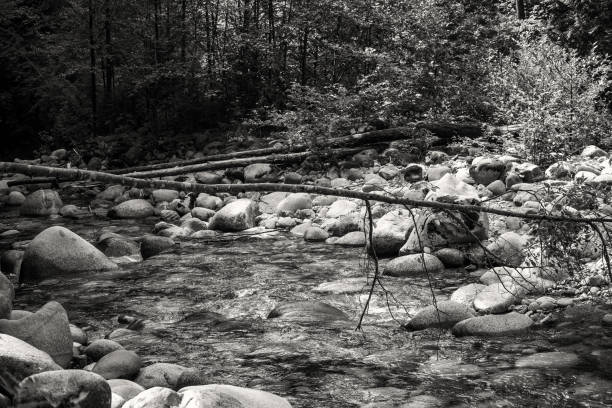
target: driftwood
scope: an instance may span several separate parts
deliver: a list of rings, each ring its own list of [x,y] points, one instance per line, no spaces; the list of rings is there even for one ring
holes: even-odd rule
[[[346,147],[363,146],[399,140],[417,140],[422,137],[422,131],[426,130],[432,133],[437,139],[445,142],[456,136],[475,138],[484,135],[484,126],[476,122],[463,122],[459,123],[449,122],[418,122],[409,126],[365,132],[331,139],[317,144],[317,148],[322,149]],[[301,144],[299,145],[274,147],[250,150],[207,156],[201,158],[120,169],[107,171],[112,174],[132,174],[138,172],[144,172],[206,163],[214,161],[230,160],[239,158],[306,152],[311,147]]]
[[[312,194],[327,195],[404,205],[408,207],[421,207],[466,212],[480,212],[540,221],[541,220],[587,224],[592,226],[598,223],[612,223],[612,218],[602,217],[583,218],[579,217],[571,217],[543,214],[528,214],[520,212],[504,210],[476,205],[469,205],[432,201],[410,199],[374,193],[370,193],[310,185],[265,183],[241,184],[202,184],[160,180],[142,179],[100,172],[77,169],[67,169],[8,162],[0,162],[0,172],[11,172],[24,174],[32,176],[55,177],[74,180],[85,179],[102,182],[109,184],[119,184],[131,187],[158,189],[173,189],[179,191],[184,191],[213,194],[223,192],[234,194],[245,192],[287,192],[294,193],[303,192]]]

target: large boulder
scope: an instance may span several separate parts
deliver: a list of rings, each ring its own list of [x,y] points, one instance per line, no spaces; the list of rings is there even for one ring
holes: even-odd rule
[[[249,199],[238,199],[226,205],[213,216],[210,221],[209,228],[224,231],[241,231],[255,227],[256,207],[254,202]]]
[[[400,248],[404,245],[408,236],[414,227],[414,223],[411,215],[408,210],[399,209],[389,212],[378,220],[372,234],[372,241],[375,252],[379,256],[396,256],[399,252]]]
[[[523,332],[530,328],[534,322],[526,315],[514,312],[501,315],[493,315],[479,316],[464,320],[458,323],[453,327],[452,331],[455,336],[504,336]]]
[[[117,265],[107,258],[102,252],[73,232],[61,226],[54,226],[44,230],[36,236],[28,246],[25,252],[21,267],[20,281],[48,278],[63,274],[70,274],[88,271],[97,271],[117,269]]]
[[[310,195],[306,193],[293,193],[285,198],[277,205],[276,210],[276,214],[283,216],[290,216],[294,215],[297,211],[305,209],[312,209],[312,201]]]
[[[54,215],[58,214],[63,205],[62,201],[57,192],[53,190],[40,189],[28,195],[20,208],[20,214],[23,216],[41,216]]]
[[[444,266],[440,260],[431,254],[422,253],[424,254],[414,254],[398,257],[388,262],[384,269],[384,274],[388,276],[401,277],[410,277],[418,274],[439,272],[443,270]]]
[[[53,301],[46,304],[35,313],[29,315],[17,320],[8,320],[4,319],[0,320],[0,332],[18,338],[47,353],[51,356],[56,363],[63,367],[67,367],[72,359],[72,340],[67,313],[62,306],[57,302]]]
[[[510,306],[520,301],[527,292],[526,288],[520,285],[510,281],[503,281],[503,282],[491,284],[478,293],[474,300],[474,308],[478,311],[484,313],[503,313],[507,311]]]
[[[419,310],[411,320],[404,326],[409,330],[421,330],[434,327],[450,328],[460,321],[473,317],[474,315],[466,305],[452,301],[440,301],[435,305],[431,305]]]
[[[434,181],[431,183],[434,188],[428,194],[426,198],[429,200],[434,201],[455,202],[472,204],[479,201],[479,195],[477,189],[463,181],[455,175],[448,173],[438,180]]]
[[[135,378],[138,374],[141,367],[141,359],[137,354],[131,351],[121,349],[112,352],[102,357],[93,368],[92,372],[100,375],[106,379],[126,379],[130,380]]]
[[[183,403],[189,400],[194,401],[198,401],[199,405],[195,404],[192,406],[204,407],[208,406],[213,407],[254,408],[291,408],[291,404],[286,399],[264,391],[220,384],[209,384],[182,388],[179,392],[183,397]]]
[[[112,209],[108,212],[109,217],[126,219],[135,218],[143,218],[155,215],[155,210],[153,206],[147,201],[143,199],[132,199],[123,202]]]
[[[49,355],[24,341],[12,336],[5,334],[0,334],[0,368],[11,374],[17,382],[31,375],[46,371],[60,370],[61,368]]]
[[[111,388],[101,376],[82,370],[61,370],[59,371],[49,371],[33,375],[25,379],[18,385],[15,400],[17,408],[31,407],[44,408],[67,407],[92,408],[111,408]]]

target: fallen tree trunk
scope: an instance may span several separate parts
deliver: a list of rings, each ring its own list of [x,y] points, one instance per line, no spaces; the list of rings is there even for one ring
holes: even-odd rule
[[[243,184],[214,184],[210,185],[162,180],[141,179],[100,172],[77,169],[67,169],[8,162],[0,162],[0,172],[15,172],[32,176],[39,176],[54,177],[74,180],[87,179],[112,184],[121,184],[129,187],[159,189],[171,189],[182,191],[213,194],[223,192],[234,194],[245,192],[285,192],[296,193],[301,192],[313,194],[353,198],[368,201],[376,201],[413,207],[420,207],[467,212],[480,212],[540,221],[544,220],[588,224],[592,226],[596,223],[612,223],[612,218],[600,217],[587,218],[558,216],[546,214],[528,214],[520,212],[504,210],[475,205],[467,205],[433,201],[417,200],[379,194],[310,185],[265,183]]]
[[[310,156],[318,154],[322,157],[327,157],[340,156],[354,154],[362,150],[360,148],[345,148],[341,149],[336,149],[325,151],[318,153],[308,151],[304,152],[272,155],[267,156],[243,158],[212,162],[157,170],[129,173],[123,176],[138,178],[150,178],[170,176],[195,172],[224,169],[235,167],[241,167],[257,163],[281,164],[294,163],[300,162]]]
[[[419,140],[423,135],[422,131],[426,130],[430,132],[441,141],[447,141],[456,136],[475,138],[484,135],[484,125],[474,122],[463,122],[459,123],[449,122],[419,122],[408,126],[366,132],[330,139],[315,146],[319,149],[362,146],[399,140]],[[308,145],[300,144],[301,145],[274,147],[242,151],[208,156],[200,158],[180,161],[133,167],[108,171],[112,174],[129,174],[200,164],[215,161],[227,160],[239,158],[279,154],[286,154],[298,152],[304,152],[310,149]]]

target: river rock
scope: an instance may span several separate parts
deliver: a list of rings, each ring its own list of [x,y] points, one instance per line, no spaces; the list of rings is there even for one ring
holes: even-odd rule
[[[584,148],[581,154],[582,157],[593,158],[604,157],[608,157],[608,153],[607,153],[602,149],[594,145],[589,145]]]
[[[158,254],[174,246],[176,242],[172,239],[167,237],[163,237],[152,235],[144,235],[141,240],[140,249],[143,259],[146,259]]]
[[[388,262],[384,269],[384,274],[388,276],[399,277],[410,277],[418,274],[427,273],[435,273],[443,270],[444,266],[440,260],[433,255],[424,253],[425,254],[414,254],[402,256],[394,259]]]
[[[203,184],[220,184],[222,181],[222,176],[218,174],[211,172],[203,171],[205,172],[199,172],[194,174],[194,176],[197,182]]]
[[[497,315],[493,315],[479,316],[464,320],[458,323],[453,327],[452,331],[455,336],[504,336],[523,332],[530,328],[534,323],[529,317],[519,313],[512,312],[507,314]]]
[[[405,326],[407,330],[421,330],[434,327],[449,328],[453,327],[456,323],[474,316],[468,307],[463,304],[452,301],[441,301],[434,305],[428,306],[418,311],[415,315]]]
[[[120,185],[113,185],[108,187],[103,191],[96,195],[97,200],[113,201],[122,196],[125,190],[124,186]]]
[[[97,362],[92,371],[93,372],[100,375],[106,379],[133,379],[137,376],[141,366],[141,361],[139,356],[132,351],[120,349],[109,353],[104,356]]]
[[[153,364],[142,368],[134,381],[147,389],[155,387],[163,387],[173,389],[177,389],[180,385],[181,374],[194,369],[171,363],[155,363]]]
[[[336,245],[361,247],[365,246],[366,242],[365,236],[363,231],[354,231],[348,233],[337,239],[334,243]]]
[[[18,338],[47,353],[51,356],[56,363],[63,367],[67,367],[72,358],[72,338],[67,315],[65,309],[57,302],[53,301],[46,304],[35,313],[24,317],[18,320],[8,320],[4,319],[0,320],[0,332]]]
[[[432,166],[427,169],[427,178],[429,182],[437,181],[441,179],[447,174],[451,174],[452,170],[447,166],[435,165],[437,166]]]
[[[516,367],[521,368],[553,369],[558,369],[575,367],[581,363],[581,359],[575,353],[561,352],[544,352],[530,355],[519,358],[515,363]]]
[[[145,390],[145,388],[135,382],[123,379],[112,379],[107,381],[111,389],[112,393],[116,394],[122,397],[125,401],[132,399]]]
[[[304,240],[307,241],[325,241],[329,236],[328,232],[318,227],[309,227],[304,233]]]
[[[20,215],[25,216],[45,216],[58,214],[63,204],[59,194],[53,190],[48,190],[40,189],[28,195],[20,208]]]
[[[97,271],[117,269],[117,265],[111,261],[95,247],[73,232],[61,226],[54,226],[46,229],[37,235],[30,243],[25,251],[21,267],[20,280],[33,280],[46,278],[64,274],[70,274],[88,271]]]
[[[305,209],[312,209],[312,201],[310,195],[306,193],[294,193],[289,195],[279,202],[276,208],[276,213],[280,216],[293,216],[297,211]]]
[[[255,227],[256,206],[254,202],[249,199],[238,199],[226,205],[213,216],[210,221],[209,228],[224,231],[241,231]]]
[[[387,187],[389,183],[385,179],[378,175],[374,174],[366,175],[364,185],[363,183],[362,190],[364,192],[368,192],[379,191],[383,190]]]
[[[496,180],[486,186],[488,190],[490,190],[495,196],[499,196],[503,195],[506,191],[506,186],[504,182],[500,180]]]
[[[85,349],[85,353],[91,360],[95,361],[99,360],[106,355],[111,353],[111,352],[124,349],[124,347],[120,344],[115,341],[107,339],[99,339],[90,343]]]
[[[358,163],[363,167],[370,167],[374,165],[374,161],[378,159],[378,153],[376,149],[366,149],[352,156],[352,160]]]
[[[450,268],[463,266],[465,263],[465,257],[464,253],[460,250],[455,248],[443,248],[435,251],[434,255],[445,265],[443,266]]]
[[[346,200],[341,199],[334,202],[329,208],[326,214],[327,218],[338,218],[344,216],[350,215],[350,214],[355,212],[358,208],[358,204],[352,201]]]
[[[136,255],[140,255],[140,245],[130,238],[114,233],[104,233],[97,239],[96,245],[107,257],[118,257]]]
[[[155,210],[153,206],[147,201],[143,199],[132,199],[123,202],[115,207],[109,211],[109,217],[114,218],[130,219],[133,218],[143,218],[155,215]]]
[[[400,172],[400,169],[396,166],[390,163],[383,165],[379,170],[378,175],[379,175],[386,180],[390,180],[398,176]]]
[[[9,319],[11,314],[12,308],[12,301],[14,300],[15,294],[14,288],[10,280],[0,271],[0,319]]]
[[[82,370],[61,370],[59,371],[49,371],[33,375],[23,380],[18,386],[15,398],[16,406],[20,408],[31,407],[48,408],[61,407],[100,408],[111,407],[111,389],[104,379],[98,375]]]
[[[13,191],[9,193],[6,203],[9,206],[20,206],[25,202],[26,198],[21,192],[17,191]]]
[[[408,210],[399,209],[387,213],[378,220],[372,234],[372,240],[375,251],[378,256],[396,256],[406,241],[407,237],[414,227],[413,219]]]
[[[170,389],[161,387],[154,387],[144,391],[124,404],[122,408],[177,408],[180,404],[182,408],[191,408],[187,403],[183,405],[181,402],[181,396],[176,392]],[[203,404],[193,406],[193,408],[206,407],[208,406]]]
[[[180,405],[189,408],[204,407],[208,406],[215,407],[250,408],[292,408],[287,400],[278,396],[264,391],[221,384],[209,384],[182,388],[179,392],[183,397],[183,403],[190,401],[199,402],[192,405]]]
[[[486,285],[479,284],[475,283],[473,283],[460,287],[453,292],[450,298],[450,300],[464,305],[468,307],[472,308],[474,300],[479,293],[486,288]]]
[[[1,255],[0,260],[0,269],[4,274],[17,276],[17,280],[19,280],[21,265],[23,259],[24,251],[12,249],[6,251]]]
[[[167,189],[158,189],[153,191],[151,194],[154,202],[157,203],[166,202],[170,202],[174,200],[179,198],[179,192],[175,190]]]
[[[490,158],[476,158],[469,170],[470,176],[474,179],[477,184],[481,184],[486,186],[493,182],[493,181],[502,179],[506,171],[506,164],[498,159]]]
[[[193,217],[199,219],[203,221],[209,221],[209,220],[215,213],[215,211],[207,208],[199,207],[194,207],[191,211],[192,218]]]
[[[0,333],[0,367],[12,375],[16,381],[20,381],[25,378],[31,375],[46,371],[60,370],[61,368],[48,354],[17,338],[9,335]]]
[[[257,163],[246,166],[244,169],[244,178],[246,182],[250,183],[266,181],[274,181],[273,169],[271,165],[267,163]]]
[[[326,220],[321,226],[321,228],[326,229],[330,235],[335,236],[341,236],[345,235],[350,232],[363,230],[363,220],[358,214],[354,213],[347,216],[342,216],[338,218],[330,218]]]
[[[512,191],[515,191],[516,193],[513,199],[514,205],[521,206],[525,203],[531,201],[542,202],[546,198],[547,192],[546,187],[534,184],[528,183],[518,183],[511,186]]]
[[[477,311],[485,313],[504,313],[512,305],[516,303],[527,293],[526,289],[512,282],[505,281],[502,283],[494,283],[481,290],[474,300],[474,307]]]
[[[523,253],[523,250],[527,242],[527,238],[511,231],[502,234],[497,239],[487,246],[487,249],[489,253],[495,256],[494,262],[501,265],[518,266],[522,263],[525,257]]]
[[[291,302],[278,305],[267,315],[267,319],[280,318],[287,320],[308,321],[324,321],[349,320],[349,317],[345,313],[338,309],[325,303],[317,301],[300,301],[298,302]]]
[[[200,193],[196,199],[195,206],[210,209],[215,211],[223,207],[223,201],[221,198],[204,193]]]

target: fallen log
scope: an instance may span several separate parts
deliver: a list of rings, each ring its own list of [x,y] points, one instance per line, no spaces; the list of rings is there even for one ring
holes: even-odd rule
[[[58,168],[9,162],[0,162],[0,172],[15,172],[32,176],[52,177],[75,180],[86,179],[112,184],[121,184],[129,187],[159,189],[173,189],[179,191],[214,194],[222,192],[233,194],[245,192],[276,192],[305,193],[352,198],[368,201],[376,201],[413,207],[421,207],[466,212],[480,212],[540,221],[553,221],[588,224],[592,226],[598,223],[612,223],[612,218],[602,217],[585,218],[560,216],[541,213],[535,214],[504,210],[482,206],[411,199],[386,195],[311,185],[264,183],[242,184],[203,184],[160,180],[142,179],[88,170]]]
[[[398,140],[417,140],[423,136],[423,130],[431,132],[434,137],[441,141],[447,141],[456,136],[460,136],[472,138],[480,137],[485,133],[483,124],[475,122],[418,122],[412,125],[388,129],[377,130],[329,139],[317,144],[317,148],[323,150],[329,148],[364,146]],[[298,152],[304,152],[310,149],[308,145],[300,144],[298,145],[274,147],[242,151],[208,156],[200,158],[180,161],[133,167],[107,171],[112,174],[129,174],[200,164],[215,161],[229,160],[237,158],[251,157],[278,154],[286,154]]]

